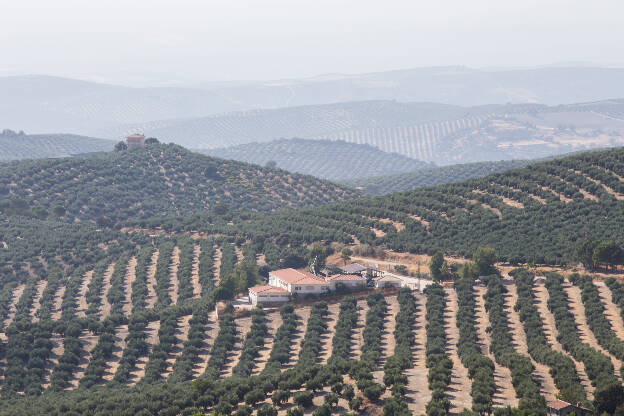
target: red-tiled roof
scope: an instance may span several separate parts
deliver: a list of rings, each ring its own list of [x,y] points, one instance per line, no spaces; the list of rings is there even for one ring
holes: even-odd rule
[[[292,284],[302,284],[307,285],[322,284],[326,283],[324,280],[310,273],[305,271],[301,271],[290,268],[284,269],[269,272],[279,279],[287,283]]]
[[[547,406],[556,410],[560,410],[571,405],[571,404],[561,400],[556,400],[552,402],[548,402]]]
[[[271,286],[267,285],[259,285],[261,286],[256,286],[249,288],[249,291],[256,293],[256,294],[263,293],[269,294],[270,293],[288,293],[288,291],[280,287]]]
[[[340,274],[336,274],[338,275],[333,275],[326,278],[326,280],[331,281],[366,281],[366,278],[362,277],[358,275]]]

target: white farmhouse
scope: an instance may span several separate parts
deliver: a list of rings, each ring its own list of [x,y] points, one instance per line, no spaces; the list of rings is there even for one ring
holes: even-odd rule
[[[269,272],[269,285],[286,289],[290,294],[313,295],[319,295],[330,291],[330,284],[321,277],[316,276],[311,273],[304,271],[292,269],[282,269]]]
[[[313,295],[318,295],[335,291],[337,284],[341,284],[351,289],[366,286],[366,278],[361,276],[355,275],[338,274],[326,277],[315,275],[306,271],[302,271],[289,268],[270,272],[268,285],[260,286],[256,286],[249,289],[249,299],[252,305],[256,305],[262,303],[284,302],[289,300],[292,295],[297,294],[298,296]]]

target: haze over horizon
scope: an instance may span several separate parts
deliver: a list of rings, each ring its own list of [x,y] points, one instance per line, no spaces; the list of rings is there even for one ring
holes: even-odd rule
[[[619,21],[624,12],[624,4],[615,0],[601,0],[594,2],[554,0],[547,4],[534,0],[513,4],[482,0],[467,3],[454,0],[432,3],[391,0],[385,3],[383,13],[379,13],[377,1],[308,1],[293,3],[282,0],[230,2],[219,0],[207,4],[195,0],[169,1],[135,1],[130,4],[117,0],[104,4],[65,0],[50,3],[42,0],[27,0],[2,6],[0,33],[0,52],[6,59],[0,70],[0,75],[42,74],[133,86],[193,86],[211,82],[305,78],[328,74],[357,74],[401,69],[459,65],[474,68],[502,68],[579,65],[624,67],[624,27]]]

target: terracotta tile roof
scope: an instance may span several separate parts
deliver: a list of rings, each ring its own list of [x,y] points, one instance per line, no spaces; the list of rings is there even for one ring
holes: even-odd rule
[[[366,281],[366,278],[362,277],[358,275],[342,274],[338,274],[336,275],[332,275],[326,278],[326,280],[331,281]]]
[[[249,291],[256,293],[256,294],[263,293],[267,294],[272,293],[288,293],[288,291],[280,287],[276,287],[267,285],[259,285],[261,286],[256,286],[249,288]]]
[[[560,410],[571,405],[571,404],[561,400],[556,400],[552,402],[548,402],[547,406],[556,410]]]
[[[323,284],[327,283],[323,279],[316,276],[306,271],[301,271],[290,268],[284,269],[269,272],[279,279],[287,283],[292,284],[314,285]]]

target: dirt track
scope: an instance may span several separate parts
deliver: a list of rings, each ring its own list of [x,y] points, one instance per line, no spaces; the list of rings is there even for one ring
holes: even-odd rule
[[[126,340],[129,333],[128,329],[128,325],[122,325],[115,328],[115,342],[112,353],[114,358],[107,363],[107,367],[106,371],[103,376],[104,381],[111,381],[116,373],[126,345]]]
[[[147,286],[148,292],[146,298],[146,308],[153,308],[157,300],[157,295],[155,291],[156,282],[155,277],[159,255],[159,251],[157,248],[152,255],[150,264],[147,270]]]
[[[494,363],[495,367],[494,376],[497,389],[493,399],[494,406],[508,406],[517,407],[519,402],[516,397],[515,390],[511,381],[511,374],[509,369],[498,364],[495,360],[493,354],[489,351],[491,339],[490,335],[487,329],[490,325],[488,315],[485,309],[485,303],[483,297],[487,289],[482,286],[475,286],[474,289],[476,304],[476,308],[475,312],[477,332],[482,349],[482,353],[490,358]]]
[[[110,315],[111,305],[108,300],[107,294],[111,287],[111,278],[114,271],[115,265],[116,263],[112,262],[104,274],[102,291],[101,300],[101,319],[104,319]]]
[[[198,359],[194,366],[193,371],[194,376],[197,377],[201,376],[205,371],[210,355],[210,351],[219,330],[219,327],[215,311],[213,310],[208,315],[208,322],[204,332],[204,336],[203,343],[198,355]]]
[[[172,253],[171,258],[171,262],[169,266],[169,270],[170,284],[168,292],[171,299],[172,306],[173,305],[177,304],[178,296],[179,284],[178,273],[178,269],[180,261],[180,250],[178,246],[175,246]]]
[[[199,244],[195,244],[194,246],[191,279],[193,290],[193,298],[197,298],[201,297],[202,289],[201,285],[199,281],[199,261],[201,253],[201,247]]]
[[[130,380],[131,380],[129,384],[133,385],[141,379],[145,374],[145,368],[149,359],[149,356],[152,350],[154,345],[158,344],[158,332],[160,328],[160,321],[153,321],[148,323],[145,333],[146,333],[146,341],[148,345],[148,351],[146,355],[141,357],[137,360],[136,369],[130,373]]]
[[[50,356],[46,362],[44,369],[44,373],[42,387],[45,389],[49,387],[50,383],[50,378],[53,370],[58,363],[59,357],[63,355],[64,351],[64,347],[63,340],[61,336],[57,334],[53,334],[51,338],[52,346],[52,352]]]
[[[365,299],[357,300],[357,314],[358,314],[356,327],[353,329],[351,338],[352,342],[351,349],[351,358],[358,360],[361,356],[361,350],[363,343],[363,331],[365,326],[365,322],[366,314],[369,309],[368,305]]]
[[[291,340],[291,344],[290,357],[289,362],[284,364],[283,368],[292,368],[296,363],[298,361],[299,353],[301,349],[301,345],[306,331],[311,310],[309,306],[308,307],[300,308],[296,309],[296,314],[299,318],[300,322],[298,326],[297,330]]]
[[[162,374],[162,378],[167,378],[173,371],[173,367],[175,362],[182,352],[185,343],[188,339],[189,327],[189,322],[193,315],[185,315],[177,319],[177,325],[175,333],[176,341],[177,341],[173,348],[172,352],[166,360],[167,364],[167,368]]]
[[[56,291],[53,302],[53,310],[50,315],[52,320],[59,320],[61,316],[62,312],[61,307],[66,288],[65,286],[60,286]]]
[[[621,316],[619,307],[613,303],[611,290],[602,282],[595,281],[594,283],[598,290],[602,302],[606,310],[605,316],[611,325],[612,329],[620,340],[624,340],[624,323]]]
[[[568,281],[564,285],[564,289],[567,295],[570,309],[574,317],[581,340],[611,359],[614,367],[616,376],[619,376],[622,363],[600,346],[593,333],[589,327],[586,319],[584,306],[582,302],[582,297],[580,288],[570,284]]]
[[[333,338],[338,317],[340,304],[338,303],[333,303],[328,305],[328,314],[324,321],[327,323],[328,328],[327,333],[321,336],[322,344],[321,348],[322,348],[318,361],[321,364],[326,364],[332,352]]]
[[[254,369],[253,367],[252,375],[258,375],[265,368],[275,341],[275,336],[278,329],[283,322],[278,310],[267,314],[267,318],[268,334],[262,346],[259,351],[259,356],[255,359]]]
[[[125,315],[130,315],[132,310],[132,285],[136,278],[136,274],[137,258],[134,256],[130,258],[126,268],[126,272],[124,280],[124,292],[125,298],[122,304],[122,308]]]
[[[45,280],[41,280],[37,282],[37,288],[35,296],[33,300],[32,306],[30,311],[30,315],[33,321],[34,322],[38,322],[40,318],[36,315],[40,309],[41,305],[41,299],[44,291],[47,286],[48,282]]]
[[[86,295],[88,288],[88,286],[91,281],[94,271],[92,270],[85,273],[82,280],[78,295],[78,305],[76,309],[76,317],[82,318],[86,316],[86,312],[88,308],[88,304],[86,299]]]
[[[4,323],[3,328],[7,328],[13,321],[15,317],[17,310],[17,304],[25,290],[26,285],[22,284],[13,289],[11,300],[9,307],[7,318]]]
[[[530,357],[527,345],[526,334],[518,314],[514,308],[518,300],[517,290],[514,284],[505,284],[508,292],[505,298],[505,307],[507,312],[515,351],[530,358],[535,369],[533,376],[539,380],[541,386],[540,391],[547,401],[554,401],[557,397],[558,390],[550,373],[550,368],[543,364],[537,362]]]
[[[89,363],[91,357],[91,353],[97,344],[100,337],[92,333],[85,329],[79,338],[83,346],[83,352],[80,358],[80,362],[76,370],[74,371],[72,379],[69,382],[71,386],[66,389],[68,390],[72,390],[78,387],[80,381],[84,375],[86,369]]]
[[[221,375],[222,378],[231,376],[233,368],[237,365],[241,355],[244,343],[252,324],[252,317],[246,317],[235,319],[237,336],[236,337],[236,342],[232,350],[228,351],[228,355],[225,366],[222,370]]]
[[[416,415],[420,415],[425,414],[426,405],[431,399],[431,392],[428,386],[428,370],[426,366],[426,357],[425,353],[426,337],[426,328],[425,307],[426,299],[424,295],[415,293],[417,302],[417,312],[413,329],[415,337],[415,344],[412,350],[414,367],[406,370],[405,373],[408,379],[406,398],[409,410]]]
[[[547,341],[553,349],[562,353],[571,358],[573,362],[582,385],[590,397],[593,398],[593,393],[595,389],[592,385],[585,371],[584,363],[575,360],[570,354],[566,352],[557,340],[558,332],[556,328],[555,320],[553,315],[548,308],[547,304],[549,296],[546,288],[542,285],[536,285],[533,289],[535,296],[535,304],[540,315]]]
[[[221,264],[222,252],[220,247],[215,246],[215,249],[213,265],[213,273],[215,282],[215,286],[218,286],[220,282],[220,270]]]
[[[456,291],[453,289],[445,289],[446,302],[445,317],[445,329],[447,341],[446,351],[453,363],[453,367],[451,377],[451,382],[447,391],[447,395],[451,402],[450,414],[458,414],[464,409],[471,409],[472,405],[472,399],[471,392],[472,384],[468,376],[468,371],[462,363],[459,357],[457,349],[457,344],[459,340],[459,330],[457,326],[456,318],[458,310],[458,300]]]

